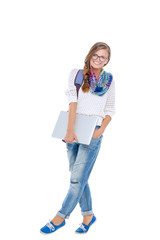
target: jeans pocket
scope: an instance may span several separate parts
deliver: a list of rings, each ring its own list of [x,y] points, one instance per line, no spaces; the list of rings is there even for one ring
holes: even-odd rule
[[[66,142],[66,145],[67,151],[72,150],[73,146],[73,144],[69,143]]]
[[[98,140],[102,139],[103,135],[102,135],[98,138],[93,138],[91,139]]]
[[[98,138],[92,138],[89,146],[90,146],[91,149],[96,149],[100,144],[101,146],[101,140],[102,142],[103,135],[102,135]]]

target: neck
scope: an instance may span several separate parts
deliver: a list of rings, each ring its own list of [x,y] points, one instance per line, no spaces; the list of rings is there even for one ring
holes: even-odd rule
[[[96,77],[97,81],[99,78],[99,76],[102,70],[103,69],[96,69],[92,67],[91,69],[94,73]]]
[[[96,69],[92,67],[91,66],[91,70],[97,75],[101,75],[100,74],[102,70],[103,69]]]

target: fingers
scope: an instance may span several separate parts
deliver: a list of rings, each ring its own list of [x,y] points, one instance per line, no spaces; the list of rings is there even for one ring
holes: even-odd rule
[[[67,138],[63,138],[65,139],[63,140],[62,141],[73,144],[74,142],[74,137],[72,140]]]
[[[75,142],[79,143],[78,142],[78,139],[76,135],[74,136]]]
[[[72,138],[68,138],[66,137],[61,141],[66,142],[73,144],[74,142],[78,143],[78,139],[76,135],[75,134]]]

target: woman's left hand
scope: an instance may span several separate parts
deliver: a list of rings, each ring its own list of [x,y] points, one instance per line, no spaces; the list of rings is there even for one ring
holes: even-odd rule
[[[99,129],[95,129],[93,134],[92,138],[100,138],[102,134],[102,132],[100,128]]]

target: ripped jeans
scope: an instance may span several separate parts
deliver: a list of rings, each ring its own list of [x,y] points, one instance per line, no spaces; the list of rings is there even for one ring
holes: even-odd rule
[[[93,214],[92,207],[92,202],[90,190],[88,182],[89,177],[99,152],[103,135],[101,135],[101,137],[97,139],[93,137],[89,145],[81,144],[77,143],[69,144],[71,143],[66,143],[68,159],[69,159],[69,168],[71,173],[70,186],[67,194],[63,202],[62,207],[58,212],[57,215],[65,219],[65,218],[69,218],[70,215],[76,206],[78,202],[80,206],[81,210],[83,216]],[[96,129],[100,128],[100,126],[96,126]]]

